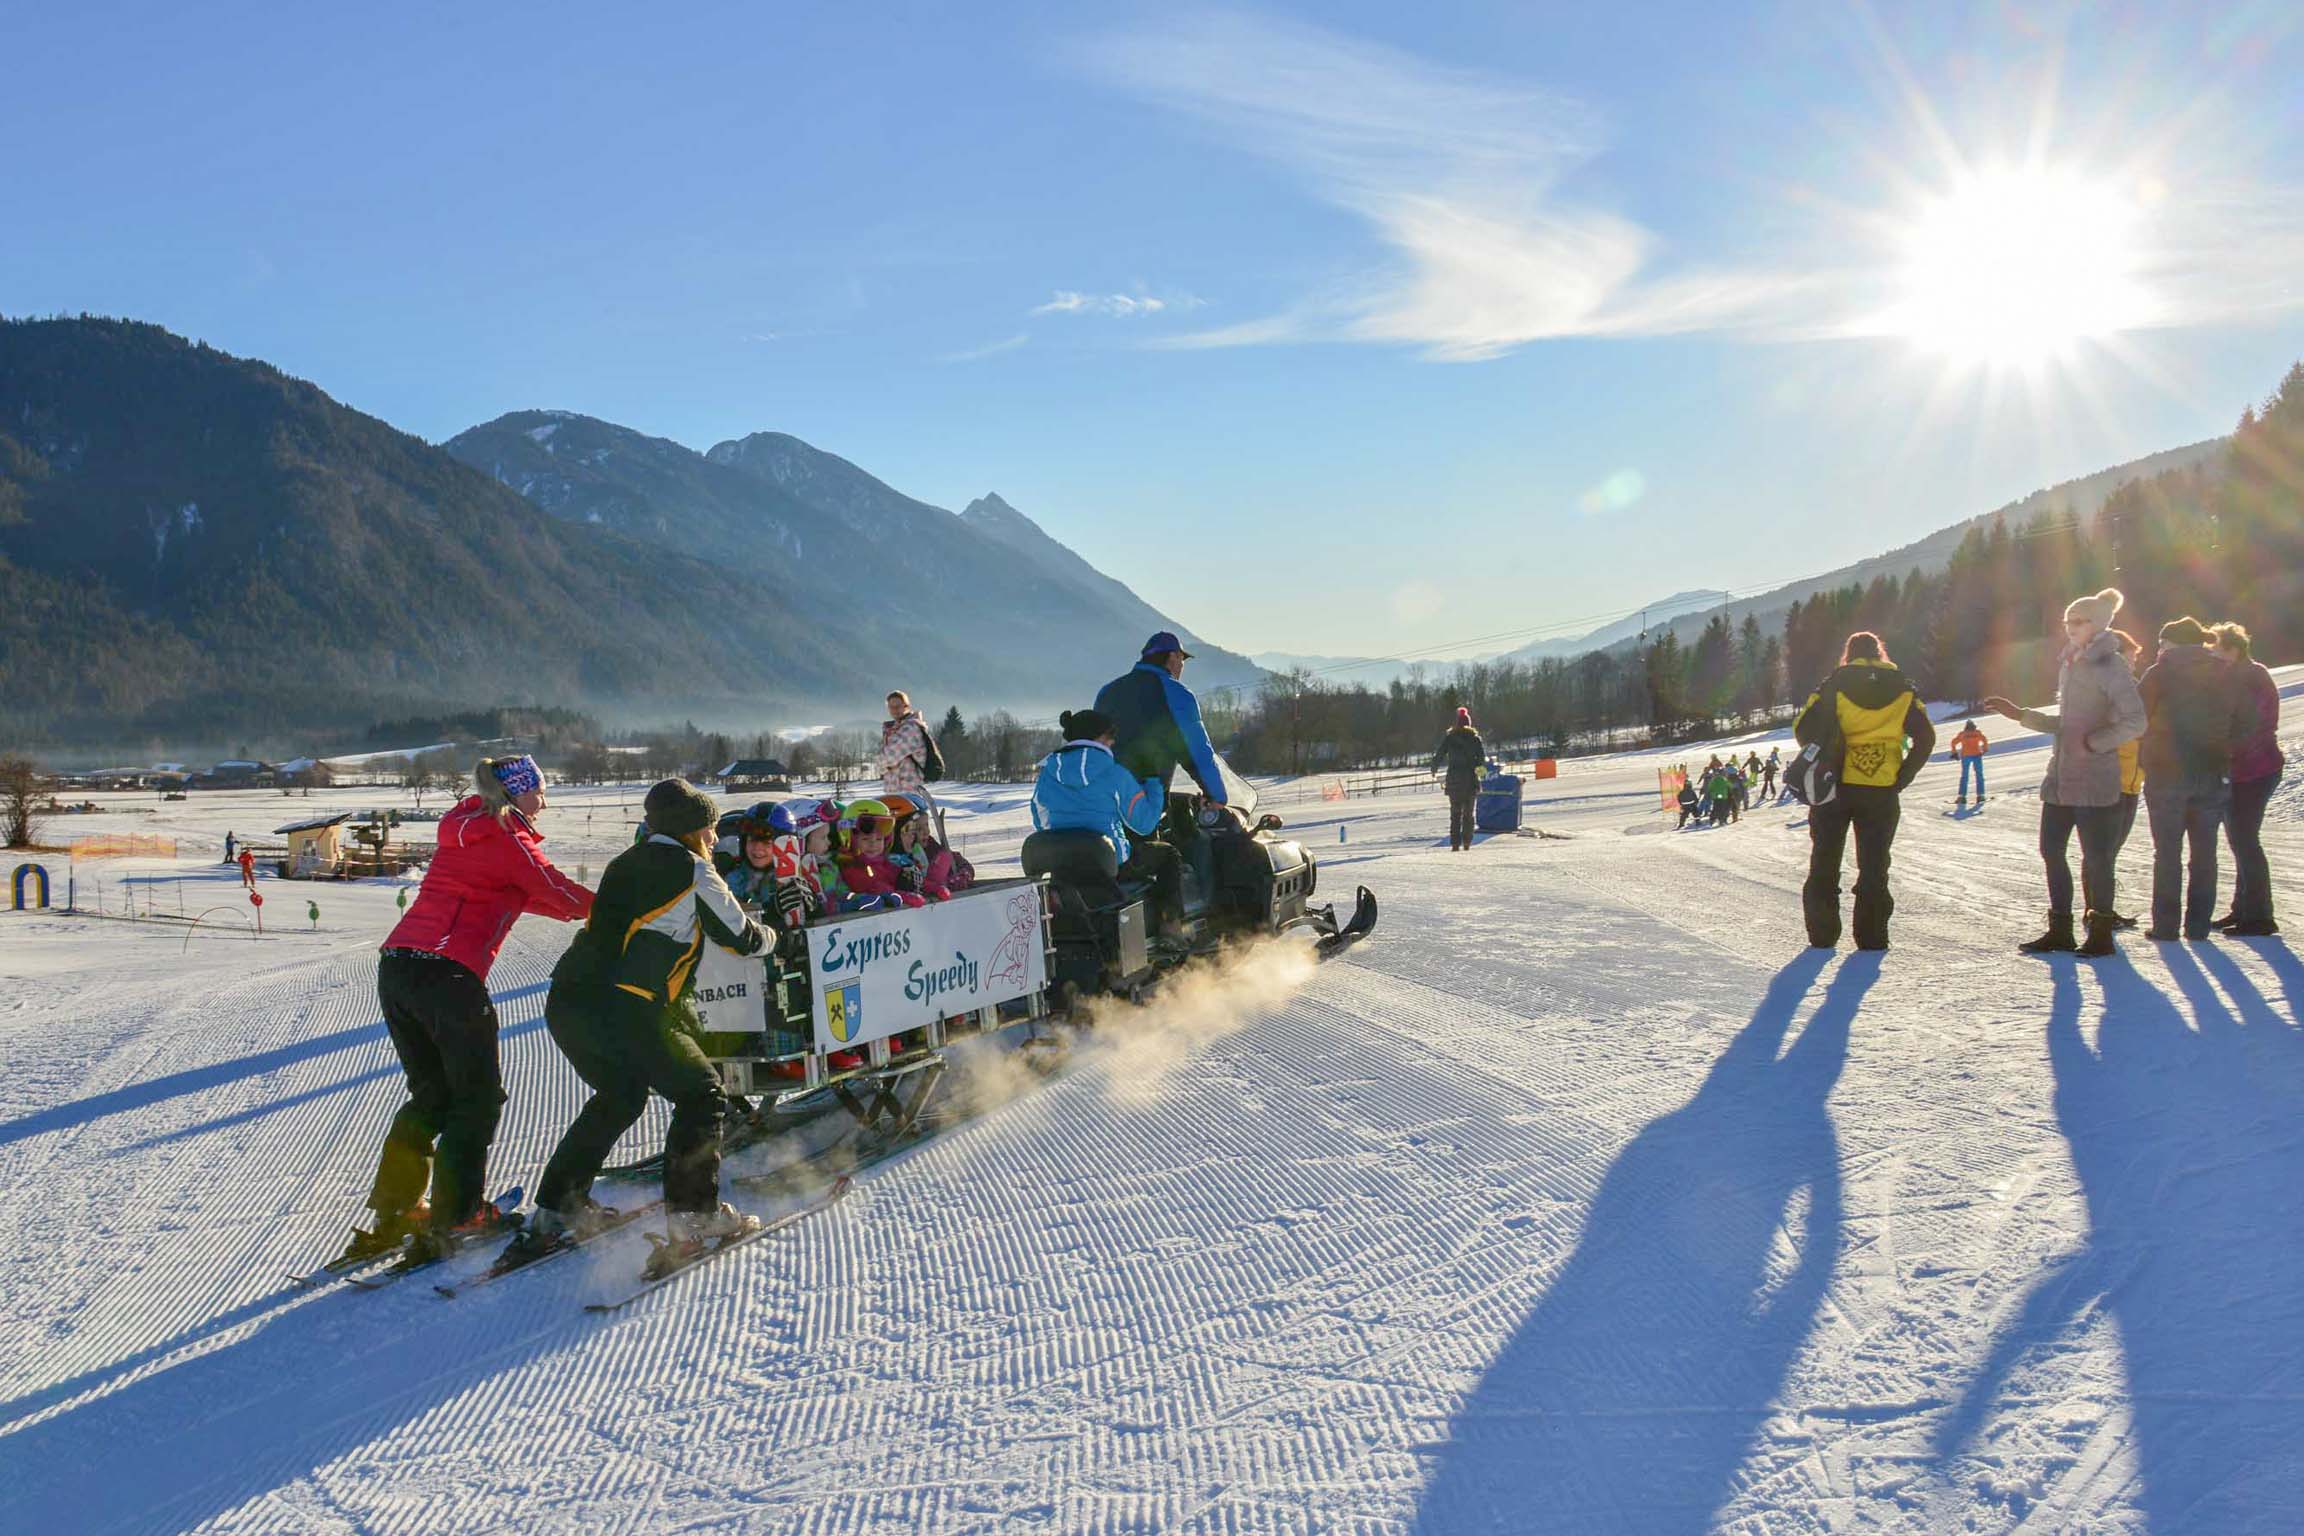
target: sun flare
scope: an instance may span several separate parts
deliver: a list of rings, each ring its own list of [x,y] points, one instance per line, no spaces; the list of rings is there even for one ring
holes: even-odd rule
[[[2147,318],[2146,296],[2138,278],[2138,201],[2114,184],[2053,169],[1980,171],[1926,204],[1900,234],[1897,298],[1886,317],[1886,330],[1959,364],[2032,368],[2069,354],[2078,343],[2104,339]]]

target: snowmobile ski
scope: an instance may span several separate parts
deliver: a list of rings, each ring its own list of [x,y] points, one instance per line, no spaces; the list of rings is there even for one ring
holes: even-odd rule
[[[1366,937],[1375,927],[1379,919],[1379,910],[1376,897],[1366,886],[1358,887],[1354,911],[1346,923],[1321,938],[1316,946],[1318,957],[1323,961],[1334,957]],[[1333,923],[1333,908],[1329,908],[1330,920]]]
[[[362,1290],[377,1290],[385,1288],[408,1275],[429,1269],[492,1237],[507,1236],[517,1232],[523,1221],[517,1211],[524,1198],[524,1191],[515,1187],[489,1203],[496,1209],[504,1224],[456,1243],[438,1256],[422,1256],[412,1249],[403,1250],[399,1261],[380,1273],[363,1273],[346,1276],[346,1283]]]
[[[616,1219],[583,1238],[565,1238],[550,1248],[535,1252],[526,1251],[517,1234],[485,1272],[463,1283],[435,1283],[434,1290],[444,1298],[453,1298],[513,1274],[536,1267],[565,1254],[579,1250],[594,1241],[660,1209],[663,1203],[659,1198],[620,1213]]]
[[[603,1313],[616,1311],[714,1260],[735,1252],[826,1210],[844,1198],[852,1187],[854,1177],[843,1174],[821,1195],[747,1233],[706,1249],[698,1255],[653,1278],[643,1280],[636,1288],[615,1299],[587,1304],[585,1311]]]

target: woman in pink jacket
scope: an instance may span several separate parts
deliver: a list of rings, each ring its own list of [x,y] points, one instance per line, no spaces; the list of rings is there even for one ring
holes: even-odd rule
[[[483,1201],[486,1164],[504,1098],[498,1058],[498,1019],[487,988],[487,975],[513,923],[526,912],[571,922],[589,916],[593,893],[562,874],[543,856],[533,820],[546,806],[542,773],[531,757],[479,760],[474,772],[474,792],[441,818],[435,854],[415,900],[382,945],[377,988],[390,1037],[407,1077],[409,1097],[390,1125],[368,1203],[375,1220],[369,1229],[356,1228],[346,1259],[388,1252],[407,1241],[435,1255],[501,1224],[498,1213]]]
[[[2268,937],[2278,934],[2267,859],[2262,840],[2262,825],[2271,796],[2281,780],[2286,761],[2278,740],[2280,689],[2268,670],[2253,659],[2250,633],[2237,622],[2213,626],[2218,658],[2231,668],[2252,713],[2254,727],[2233,756],[2230,773],[2230,812],[2225,824],[2235,868],[2233,905],[2215,927],[2239,937]]]

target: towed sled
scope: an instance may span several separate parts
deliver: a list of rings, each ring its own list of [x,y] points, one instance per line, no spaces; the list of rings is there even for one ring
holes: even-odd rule
[[[1318,862],[1302,843],[1279,836],[1281,818],[1257,813],[1254,789],[1225,768],[1225,806],[1188,791],[1170,795],[1163,836],[1181,855],[1182,912],[1175,932],[1155,934],[1149,886],[1120,879],[1114,846],[1095,832],[1035,832],[1023,844],[1023,879],[985,880],[928,906],[829,918],[806,928],[806,954],[733,955],[707,945],[696,973],[695,1000],[705,1052],[714,1061],[735,1112],[723,1138],[726,1151],[778,1141],[811,1158],[840,1140],[863,1136],[882,1146],[904,1140],[930,1105],[946,1071],[946,1047],[967,1037],[1009,1032],[1019,1045],[1060,1045],[1059,1031],[1083,1024],[1086,1004],[1101,996],[1141,1002],[1169,975],[1239,942],[1262,937],[1300,937],[1325,960],[1342,953],[1375,929],[1377,899],[1362,887],[1348,915],[1314,902]],[[653,1175],[663,1162],[657,1156],[603,1171],[611,1177]]]

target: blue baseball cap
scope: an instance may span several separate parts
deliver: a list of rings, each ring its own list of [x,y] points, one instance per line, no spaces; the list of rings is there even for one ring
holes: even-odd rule
[[[1174,651],[1189,660],[1193,654],[1184,648],[1176,633],[1168,631],[1154,633],[1145,643],[1140,654],[1140,659],[1147,660]]]

